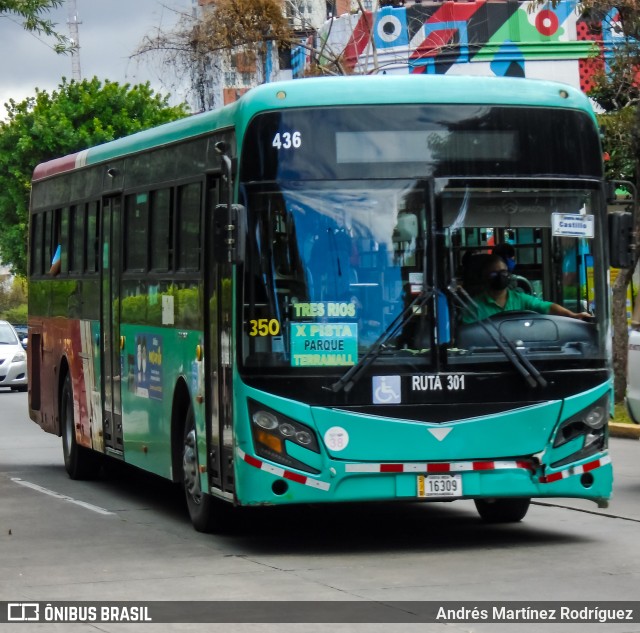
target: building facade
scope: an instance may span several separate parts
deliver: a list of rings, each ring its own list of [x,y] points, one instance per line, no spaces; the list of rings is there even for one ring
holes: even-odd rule
[[[452,74],[524,77],[559,81],[587,91],[591,88],[594,74],[603,70],[622,38],[617,27],[618,19],[617,9],[596,20],[582,17],[577,0],[561,0],[556,6],[504,0],[471,0],[439,2],[407,2],[401,7],[386,6],[375,12],[362,12],[334,17],[320,29],[319,36],[327,51],[327,58],[340,56],[344,61],[345,71],[351,73],[377,73]]]
[[[616,9],[597,19],[582,17],[577,0],[560,0],[555,6],[514,0],[456,0],[452,1],[402,0],[385,3],[373,0],[282,0],[283,10],[294,30],[298,42],[288,51],[277,51],[270,41],[263,59],[250,59],[241,53],[233,54],[221,65],[212,65],[208,74],[208,110],[234,101],[253,86],[266,82],[303,77],[315,72],[316,53],[322,49],[321,62],[333,71],[338,67],[345,73],[371,73],[456,74],[537,78],[559,81],[587,91],[592,87],[594,74],[603,70],[622,38],[617,27],[618,17]],[[206,10],[217,0],[198,0],[199,10]]]

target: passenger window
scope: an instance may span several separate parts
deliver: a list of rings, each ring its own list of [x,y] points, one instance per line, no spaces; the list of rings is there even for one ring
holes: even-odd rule
[[[171,189],[163,189],[152,193],[151,204],[151,269],[155,271],[168,271],[171,267],[172,243],[173,230],[172,229]]]
[[[64,273],[69,273],[69,244],[70,240],[69,221],[69,217],[70,211],[69,207],[66,207],[60,211],[60,236],[57,238],[61,248],[60,253],[60,271]]]
[[[84,242],[85,204],[71,207],[71,225],[69,245],[69,272],[81,273],[84,268]]]
[[[149,196],[146,192],[127,196],[126,201],[126,222],[125,245],[125,269],[128,271],[144,271],[147,267],[148,241],[148,204]]]
[[[86,225],[86,245],[87,251],[86,272],[96,272],[99,270],[98,261],[98,255],[99,251],[98,246],[99,242],[98,225],[97,221],[98,213],[98,202],[91,202],[88,204]]]
[[[198,271],[200,264],[200,240],[201,234],[200,223],[201,201],[201,183],[194,183],[178,188],[178,270],[185,271]]]
[[[43,242],[44,214],[40,213],[34,216],[34,223],[31,246],[31,271],[33,275],[41,275],[43,272]]]

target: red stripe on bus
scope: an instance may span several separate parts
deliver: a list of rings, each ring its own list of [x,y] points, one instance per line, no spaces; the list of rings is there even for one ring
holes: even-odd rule
[[[244,459],[248,464],[257,468],[261,468],[262,464],[262,462],[251,456],[245,453],[244,458]]]
[[[36,181],[56,174],[75,169],[76,165],[76,160],[79,153],[75,153],[40,164],[34,169],[33,176],[33,180]]]
[[[451,465],[447,463],[435,463],[433,464],[427,464],[427,471],[431,473],[440,472],[450,472],[451,468]]]
[[[285,470],[283,476],[284,478],[298,483],[305,484],[307,483],[307,477],[288,471]]]
[[[404,465],[402,464],[381,464],[380,467],[380,472],[385,472],[389,473],[396,472],[403,472],[404,470]]]
[[[562,472],[558,472],[544,477],[541,477],[540,480],[541,483],[551,483],[555,481],[562,480],[563,476]]]
[[[472,467],[473,471],[490,470],[495,470],[495,466],[494,462],[473,462]]]
[[[583,467],[583,472],[588,472],[597,468],[601,465],[600,460],[596,460],[596,461],[586,464]]]

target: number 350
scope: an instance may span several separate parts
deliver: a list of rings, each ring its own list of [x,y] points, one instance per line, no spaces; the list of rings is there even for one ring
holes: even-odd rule
[[[249,321],[250,328],[249,335],[253,337],[258,336],[277,336],[280,332],[280,322],[276,319],[258,319]]]

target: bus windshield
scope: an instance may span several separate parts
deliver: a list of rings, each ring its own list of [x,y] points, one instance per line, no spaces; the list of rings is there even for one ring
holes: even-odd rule
[[[557,183],[480,182],[414,179],[280,183],[269,187],[246,185],[246,201],[250,219],[243,303],[243,359],[245,367],[314,368],[338,373],[357,363],[377,343],[376,364],[425,370],[508,362],[499,342],[506,338],[538,364],[604,359],[600,306],[606,300],[604,290],[593,281],[593,258],[602,256],[594,212],[598,192]],[[477,301],[483,294],[483,266],[498,243],[512,245],[510,282],[516,303],[524,308],[490,315],[479,312]],[[550,302],[562,305],[573,313],[593,314],[588,321],[548,315]],[[424,304],[415,300],[422,293],[430,293]]]

